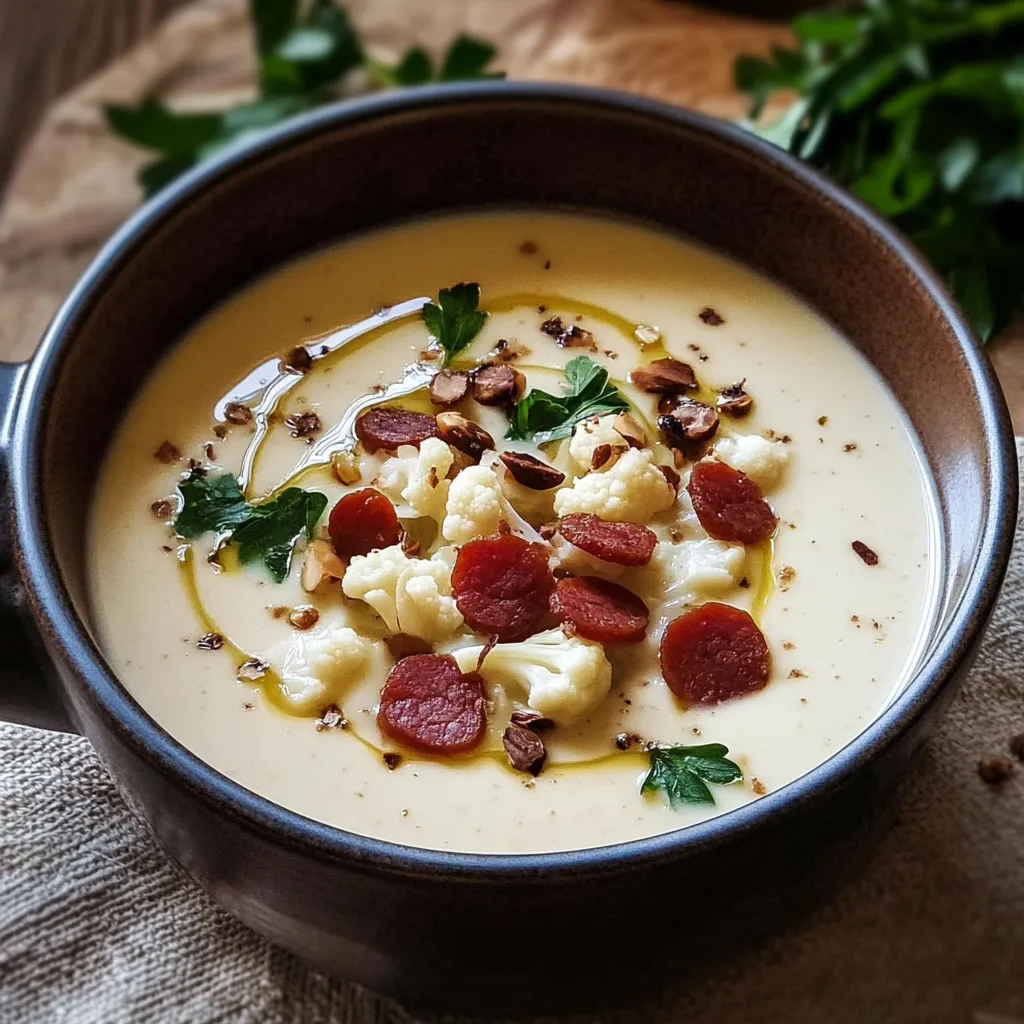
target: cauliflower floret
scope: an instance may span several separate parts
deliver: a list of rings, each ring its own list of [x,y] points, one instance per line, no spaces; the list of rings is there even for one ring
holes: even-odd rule
[[[607,521],[645,523],[654,515],[671,507],[677,496],[656,464],[652,450],[630,448],[607,470],[588,474],[577,479],[570,488],[564,488],[554,496],[554,509],[559,518],[575,513],[592,513]]]
[[[653,558],[661,570],[666,585],[662,591],[665,601],[687,600],[704,595],[718,595],[735,587],[743,574],[746,558],[746,549],[742,544],[730,543],[712,539],[700,539],[673,544],[660,541]]]
[[[535,635],[520,643],[497,644],[484,659],[481,674],[488,683],[528,695],[528,706],[559,724],[572,722],[589,712],[607,697],[611,687],[612,669],[601,645],[577,637],[567,638],[558,628]],[[458,649],[453,654],[462,672],[474,671],[483,646]]]
[[[598,417],[594,417],[581,421],[576,427],[569,443],[569,453],[573,462],[580,471],[585,473],[591,469],[593,452],[599,445],[606,444],[624,451],[629,446],[622,435],[615,430],[613,425],[617,418],[617,413]]]
[[[412,559],[410,564],[398,577],[396,592],[396,606],[397,618],[402,632],[419,637],[431,643],[438,643],[451,637],[463,625],[463,618],[451,594],[451,568],[441,560],[433,559]]]
[[[724,462],[733,468],[744,473],[758,484],[762,489],[767,490],[777,485],[780,481],[789,459],[789,452],[783,443],[769,440],[759,435],[739,435],[722,438],[715,443],[714,452]]]
[[[442,529],[443,538],[453,543],[462,544],[477,538],[488,536],[497,532],[505,503],[499,479],[493,469],[482,465],[465,467],[450,485]]]
[[[447,475],[453,462],[453,454],[449,446],[438,438],[431,437],[424,440],[418,449],[410,445],[399,446],[395,457],[388,458],[383,464],[376,482],[377,487],[395,502],[405,501],[416,515],[430,517],[440,522],[444,515],[450,484]]]
[[[448,638],[461,627],[463,619],[451,594],[451,569],[445,558],[417,559],[406,556],[399,544],[352,558],[342,580],[342,589],[347,597],[364,600],[381,616],[390,631],[409,633],[434,643]]]
[[[378,645],[361,636],[337,617],[325,617],[311,630],[294,632],[287,642],[274,646],[265,660],[278,667],[281,693],[295,709],[316,710],[331,702],[340,702],[341,694],[351,688],[365,673]]]

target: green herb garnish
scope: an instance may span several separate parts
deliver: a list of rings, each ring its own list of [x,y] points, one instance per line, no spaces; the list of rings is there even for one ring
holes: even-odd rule
[[[720,743],[692,746],[655,746],[649,749],[650,765],[641,782],[641,792],[664,792],[672,808],[677,809],[687,804],[715,804],[715,799],[707,784],[725,785],[739,781],[744,777],[738,765],[725,757],[729,749]]]
[[[294,544],[304,534],[310,540],[328,501],[323,493],[288,487],[276,499],[260,504],[252,504],[246,501],[234,476],[225,473],[211,478],[194,469],[190,476],[179,485],[183,506],[175,521],[175,530],[183,538],[190,539],[211,532],[238,545],[239,561],[243,564],[262,562],[276,582],[282,582],[288,574]]]
[[[430,333],[437,341],[445,353],[443,366],[447,367],[455,355],[467,347],[479,333],[488,316],[487,312],[479,310],[480,286],[476,283],[460,283],[439,292],[437,304],[427,302],[422,311],[422,317]]]
[[[451,45],[440,68],[435,70],[427,52],[418,47],[411,48],[394,68],[369,58],[344,9],[334,0],[314,0],[308,7],[297,0],[250,0],[250,11],[258,60],[258,99],[221,112],[178,114],[152,98],[135,107],[107,106],[106,118],[115,134],[161,156],[141,169],[137,178],[149,197],[182,173],[224,147],[259,132],[290,117],[338,98],[343,94],[350,72],[364,68],[372,86],[411,86],[432,81],[502,77],[484,70],[496,53],[491,45],[461,34]]]
[[[946,279],[978,334],[988,341],[1024,303],[1024,63],[1024,4],[1019,0],[964,2],[957,0],[873,0],[869,3],[807,14],[792,22],[798,42],[795,49],[775,48],[770,59],[742,57],[735,67],[737,85],[752,96],[751,118],[758,119],[768,98],[778,90],[795,90],[800,96],[780,121],[758,129],[764,137],[826,171],[889,218],[913,239]]]
[[[614,386],[608,384],[608,372],[587,356],[577,356],[565,366],[567,392],[559,397],[534,388],[515,406],[505,438],[511,440],[531,440],[537,444],[568,437],[577,422],[590,417],[629,410],[629,405]]]

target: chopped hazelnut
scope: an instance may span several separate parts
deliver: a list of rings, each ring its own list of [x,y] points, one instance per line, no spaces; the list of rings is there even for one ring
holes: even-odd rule
[[[292,436],[298,438],[307,438],[321,431],[321,421],[316,412],[305,412],[303,413],[295,413],[286,418],[285,423],[290,429]]]
[[[173,514],[174,508],[173,503],[168,499],[161,499],[152,503],[150,507],[153,515],[159,519],[164,520],[168,519]]]
[[[332,457],[332,469],[339,482],[349,485],[359,482],[361,478],[360,462],[354,452],[350,451],[336,452]]]
[[[507,406],[519,400],[525,389],[526,381],[524,375],[513,367],[506,364],[498,364],[481,367],[472,374],[472,396],[480,404],[486,406]]]
[[[313,540],[307,545],[302,572],[302,585],[305,592],[312,593],[325,580],[340,580],[344,575],[346,566],[329,542],[324,540]]]
[[[432,379],[429,390],[430,399],[433,404],[444,407],[455,405],[465,397],[469,389],[470,380],[467,372],[444,369],[438,372]]]
[[[494,449],[494,441],[490,434],[478,424],[457,412],[447,411],[436,414],[436,423],[439,436],[445,442],[471,458],[474,462],[478,462],[484,451]]]
[[[313,606],[306,605],[293,608],[288,616],[289,623],[297,630],[304,631],[314,627],[320,619],[320,612]]]
[[[743,418],[749,414],[753,406],[753,399],[745,389],[745,381],[741,381],[722,389],[719,393],[717,405],[720,412],[733,418]]]
[[[180,460],[181,456],[180,450],[170,442],[165,440],[158,448],[154,454],[154,458],[159,462],[163,464],[170,464]]]
[[[563,483],[565,479],[565,474],[534,456],[516,451],[505,451],[499,457],[515,481],[523,486],[533,490],[547,490]]]
[[[513,769],[528,773],[534,776],[538,775],[542,769],[546,758],[546,750],[543,740],[531,729],[524,726],[512,723],[504,731],[502,738],[503,746]]]
[[[625,440],[630,447],[637,448],[645,448],[647,441],[646,433],[643,429],[631,415],[624,413],[619,413],[615,418],[612,425],[614,430]]]
[[[639,364],[630,371],[629,378],[631,383],[644,393],[667,395],[676,395],[697,388],[697,381],[694,372],[689,365],[673,358],[662,358],[647,364]]]
[[[226,420],[230,423],[237,425],[244,425],[249,423],[253,418],[253,412],[251,408],[244,404],[236,402],[230,402],[225,406],[224,415]]]
[[[715,409],[703,403],[690,399],[684,399],[678,403],[670,413],[659,416],[657,423],[665,438],[667,444],[684,450],[693,445],[708,441],[716,434],[719,424],[719,415]]]
[[[301,373],[306,373],[312,368],[312,356],[305,346],[300,345],[289,350],[284,359],[284,363],[286,367]]]

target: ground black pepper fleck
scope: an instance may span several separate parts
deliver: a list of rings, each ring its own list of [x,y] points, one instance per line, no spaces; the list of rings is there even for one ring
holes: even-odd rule
[[[390,771],[394,771],[402,763],[402,757],[400,754],[392,752],[387,752],[383,754],[383,762]]]

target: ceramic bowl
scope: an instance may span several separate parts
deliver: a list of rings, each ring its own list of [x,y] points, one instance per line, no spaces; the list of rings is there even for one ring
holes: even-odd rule
[[[712,950],[755,940],[821,899],[850,876],[890,819],[913,761],[970,666],[1007,565],[1016,505],[1016,463],[1007,413],[991,368],[941,283],[911,246],[874,214],[817,173],[736,127],[639,98],[558,86],[499,82],[409,90],[316,111],[194,171],[141,209],[103,250],[67,299],[29,365],[0,365],[1,646],[0,701],[8,717],[73,728],[87,736],[166,851],[228,910],[259,932],[321,968],[421,1005],[450,1009],[543,1010],[602,1001],[658,984],[663,970],[678,978]],[[729,814],[675,832],[610,847],[537,855],[475,855],[410,848],[347,833],[278,807],[214,771],[174,740],[144,712],[112,673],[91,631],[83,552],[88,504],[106,446],[131,397],[169,346],[225,297],[272,267],[342,236],[417,215],[485,206],[577,209],[631,216],[696,239],[778,280],[832,321],[873,364],[908,412],[932,473],[941,522],[941,611],[918,672],[900,696],[844,750],[793,783]]]

